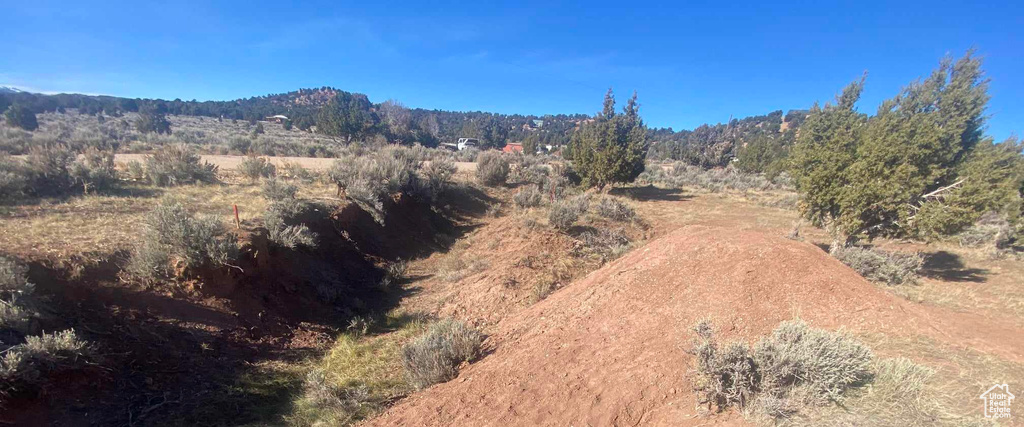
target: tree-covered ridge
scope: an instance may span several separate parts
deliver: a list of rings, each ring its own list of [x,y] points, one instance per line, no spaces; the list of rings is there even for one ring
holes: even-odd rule
[[[590,116],[583,114],[532,115],[491,113],[478,111],[454,111],[408,108],[396,101],[373,102],[365,95],[326,86],[228,101],[192,101],[130,98],[73,94],[0,93],[0,112],[16,104],[35,114],[73,109],[83,114],[117,116],[127,112],[158,111],[172,115],[203,116],[254,122],[275,115],[285,115],[290,119],[288,125],[307,131],[316,127],[318,132],[345,139],[381,136],[394,143],[419,143],[430,146],[464,137],[480,139],[486,146],[500,147],[509,142],[521,142],[533,150],[549,146],[560,147],[567,145],[572,135]],[[649,133],[652,143],[651,158],[684,160],[708,166],[721,166],[737,154],[740,147],[754,139],[752,134],[779,128],[785,122],[792,131],[798,125],[792,111],[783,119],[781,110],[767,115],[732,120],[728,124],[704,125],[694,130],[674,131],[670,128],[652,129]]]
[[[226,101],[192,101],[128,98],[74,94],[0,93],[0,112],[12,105],[18,105],[35,114],[72,109],[84,114],[118,116],[124,113],[151,110],[173,115],[204,116],[238,120],[255,121],[274,115],[286,115],[293,125],[303,130],[309,130],[316,126],[319,132],[348,139],[352,137],[384,136],[393,142],[420,142],[426,145],[435,145],[440,142],[453,142],[461,137],[479,138],[487,145],[499,147],[511,141],[523,141],[530,138],[540,145],[560,146],[567,143],[572,133],[587,116],[582,114],[536,115],[503,114],[419,109],[410,109],[391,99],[375,105],[366,95],[326,87]]]
[[[752,116],[714,125],[704,124],[691,131],[686,130],[674,131],[670,128],[651,129],[648,133],[652,141],[649,156],[653,159],[682,161],[706,168],[726,166],[733,158],[738,158],[738,166],[746,171],[776,174],[783,170],[782,160],[795,140],[799,126],[803,123],[808,114],[807,110],[791,110],[784,116],[781,109],[765,115]]]

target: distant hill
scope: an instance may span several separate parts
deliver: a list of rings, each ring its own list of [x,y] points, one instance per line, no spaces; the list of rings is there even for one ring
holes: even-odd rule
[[[479,138],[487,145],[500,147],[509,142],[530,141],[541,147],[566,145],[577,127],[590,116],[583,114],[530,115],[434,110],[401,107],[403,124],[397,127],[387,119],[384,106],[393,109],[395,104],[372,103],[365,95],[325,86],[318,88],[305,88],[290,92],[225,101],[195,101],[127,98],[64,93],[51,95],[31,93],[11,87],[0,87],[0,112],[16,102],[37,113],[73,109],[85,114],[104,114],[113,116],[149,108],[169,114],[216,117],[226,119],[256,121],[275,115],[286,115],[298,129],[308,130],[318,125],[320,109],[340,95],[346,99],[363,99],[344,108],[360,108],[359,117],[369,121],[360,134],[360,138],[383,137],[392,142],[410,143],[415,141],[431,147],[441,142],[453,142],[461,137]],[[651,158],[681,160],[708,166],[722,166],[735,155],[735,151],[755,134],[788,134],[787,143],[806,115],[805,111],[793,110],[784,116],[781,110],[766,115],[735,119],[726,124],[704,125],[693,130],[651,129],[649,135],[652,142]]]
[[[22,93],[26,91],[24,91],[14,87],[8,86],[0,86],[0,94],[7,94]]]

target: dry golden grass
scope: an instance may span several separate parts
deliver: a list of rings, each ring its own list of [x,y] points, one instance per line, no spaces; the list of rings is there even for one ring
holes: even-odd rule
[[[36,203],[8,207],[0,213],[0,245],[5,252],[15,254],[26,259],[45,259],[56,260],[83,253],[111,254],[129,247],[136,239],[144,216],[164,198],[173,198],[199,213],[215,215],[227,224],[234,224],[233,206],[238,205],[241,222],[259,220],[268,204],[260,194],[260,184],[234,184],[229,182],[221,184],[204,184],[165,188],[160,188],[129,184],[113,195],[91,195],[71,197],[65,200],[43,200]],[[319,183],[301,184],[299,197],[312,198],[332,197],[335,191],[333,187]]]
[[[873,382],[858,392],[841,407],[831,407],[809,412],[806,417],[794,421],[794,425],[923,426],[983,426],[996,424],[983,418],[980,394],[995,384],[1024,384],[1024,366],[969,349],[957,348],[924,338],[886,336],[875,334],[860,337],[881,357],[876,365],[877,375]],[[886,357],[904,357],[913,361],[913,366],[905,361],[886,361]],[[879,363],[888,363],[890,369],[880,369]]]
[[[322,359],[311,364],[308,368],[322,374],[322,383],[312,384],[307,380],[304,393],[295,400],[291,414],[284,418],[288,425],[305,426],[309,425],[336,426],[348,425],[378,413],[395,400],[413,391],[404,374],[401,360],[403,346],[426,329],[427,323],[421,316],[410,314],[390,313],[378,327],[382,333],[374,335],[342,334]]]

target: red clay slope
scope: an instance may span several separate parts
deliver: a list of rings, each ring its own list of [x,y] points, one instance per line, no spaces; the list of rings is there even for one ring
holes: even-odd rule
[[[689,226],[648,244],[561,290],[541,302],[500,322],[486,344],[495,351],[462,371],[458,378],[407,398],[368,424],[386,426],[471,426],[550,425],[569,426],[744,424],[734,413],[711,418],[698,417],[687,374],[692,361],[686,351],[693,337],[689,329],[700,317],[711,316],[724,338],[752,340],[770,331],[781,321],[799,317],[818,327],[905,334],[925,334],[958,345],[978,347],[1020,360],[1021,346],[1006,342],[1006,336],[1020,336],[1020,330],[964,315],[934,312],[884,293],[815,246],[765,234]],[[988,340],[971,335],[980,325],[997,329],[1001,339]]]

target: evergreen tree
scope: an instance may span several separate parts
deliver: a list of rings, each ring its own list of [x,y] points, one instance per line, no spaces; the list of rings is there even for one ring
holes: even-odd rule
[[[986,212],[997,213],[1019,229],[1024,225],[1024,163],[1024,142],[1013,137],[1001,143],[995,144],[988,138],[978,144],[964,157],[964,161],[956,167],[957,179],[962,184],[942,198],[923,202],[918,210],[914,221],[915,233],[927,238],[936,238],[957,233],[974,223]]]
[[[955,182],[957,164],[979,143],[983,109],[988,99],[987,82],[983,79],[979,60],[968,55],[954,63],[947,57],[924,82],[911,84],[894,98],[883,102],[876,115],[871,119],[857,152],[857,159],[846,173],[851,184],[844,198],[844,227],[854,234],[863,232],[869,235],[902,235],[912,231],[911,227],[924,195]]]
[[[838,239],[844,237],[839,221],[844,212],[842,204],[844,193],[849,184],[845,171],[854,163],[857,146],[867,118],[855,110],[854,106],[862,91],[864,82],[863,78],[846,86],[834,104],[827,104],[822,108],[815,104],[804,122],[790,157],[793,166],[792,171],[797,187],[802,194],[802,213],[816,225],[825,227]]]
[[[140,115],[136,122],[136,127],[139,132],[144,133],[171,134],[170,123],[165,116],[166,108],[161,104],[148,104],[143,107],[139,107]]]
[[[346,142],[355,138],[366,136],[378,127],[379,119],[372,111],[372,105],[365,95],[357,94],[341,91],[336,95],[319,111],[316,124],[318,132],[328,135],[345,138]]]
[[[536,154],[540,147],[540,140],[539,136],[535,133],[531,133],[522,141],[523,149],[524,153],[529,154]]]
[[[639,107],[635,91],[620,115],[614,112],[614,97],[610,89],[605,98],[603,111],[591,121],[585,122],[579,130],[573,134],[570,145],[572,154],[573,167],[581,177],[583,185],[602,189],[608,184],[632,182],[644,169],[648,146],[646,128],[639,116]]]
[[[27,108],[18,104],[14,104],[8,108],[4,115],[9,126],[21,128],[28,131],[35,131],[38,127],[38,122],[35,114]]]

